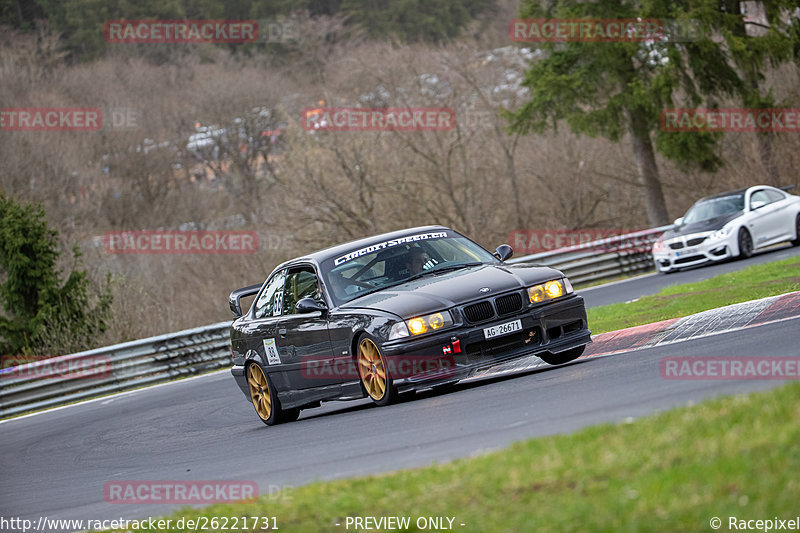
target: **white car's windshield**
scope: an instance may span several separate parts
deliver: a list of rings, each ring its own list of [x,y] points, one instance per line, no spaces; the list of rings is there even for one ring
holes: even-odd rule
[[[743,211],[744,207],[744,194],[733,195],[720,197],[700,201],[691,208],[689,210],[684,217],[683,224],[689,224],[699,222]]]

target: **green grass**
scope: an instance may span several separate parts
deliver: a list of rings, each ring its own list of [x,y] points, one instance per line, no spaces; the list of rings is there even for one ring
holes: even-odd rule
[[[668,286],[655,295],[642,297],[630,303],[621,303],[587,309],[589,326],[594,334],[601,333],[688,315],[723,306],[746,301],[800,290],[800,258],[793,257],[784,260],[747,267],[739,271],[723,274],[701,282]]]
[[[409,516],[413,526],[406,531],[418,531],[413,523],[420,516],[455,516],[455,530],[472,532],[669,531],[712,531],[708,522],[713,516],[722,518],[726,532],[728,516],[750,519],[778,517],[788,519],[797,516],[800,484],[800,384],[793,384],[761,393],[721,398],[625,423],[591,427],[569,435],[555,436],[517,443],[502,451],[440,465],[370,477],[311,484],[245,503],[215,505],[199,510],[188,508],[171,515],[173,521],[180,517],[275,516],[280,530],[290,532],[343,531],[346,516]],[[243,461],[257,460],[257,451],[239,450]],[[369,433],[364,435],[365,449],[369,450]]]

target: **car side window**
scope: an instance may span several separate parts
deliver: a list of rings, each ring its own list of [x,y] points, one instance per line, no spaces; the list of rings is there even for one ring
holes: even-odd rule
[[[285,275],[285,271],[280,271],[274,275],[272,279],[268,282],[266,287],[259,297],[256,303],[255,314],[255,318],[263,318],[273,316],[277,316],[281,314],[283,305],[283,298]]]
[[[284,292],[283,315],[297,314],[296,307],[297,302],[303,298],[309,297],[322,302],[322,298],[316,274],[312,267],[302,267],[295,269],[291,269],[286,279]]]
[[[783,194],[776,191],[770,190],[766,190],[764,191],[770,199],[770,203],[775,202],[782,201],[785,197]]]
[[[751,195],[750,202],[751,209],[753,209],[772,203],[768,195],[766,190],[758,190]]]

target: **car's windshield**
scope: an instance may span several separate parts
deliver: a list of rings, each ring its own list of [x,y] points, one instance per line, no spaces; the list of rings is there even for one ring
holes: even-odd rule
[[[341,255],[322,262],[322,274],[334,300],[339,305],[370,292],[400,284],[408,280],[444,270],[449,270],[464,266],[486,263],[497,263],[498,261],[493,255],[470,240],[450,230],[445,230],[410,235],[376,243],[366,247],[355,248]]]
[[[702,200],[694,205],[686,214],[683,219],[684,224],[688,224],[708,220],[715,218],[740,212],[744,209],[744,194],[732,195]]]

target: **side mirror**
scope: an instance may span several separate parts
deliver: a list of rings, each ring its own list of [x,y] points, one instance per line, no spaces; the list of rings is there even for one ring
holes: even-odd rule
[[[684,218],[682,217],[678,217],[680,218],[675,219],[673,223],[675,226],[679,226],[683,225],[683,222]]]
[[[499,259],[502,262],[512,257],[513,253],[513,250],[511,246],[507,244],[501,244],[496,250],[493,255]]]
[[[257,294],[263,284],[257,284],[232,291],[229,297],[229,306],[234,317],[235,318],[239,318],[243,315],[243,311],[241,307],[241,298],[251,296]]]
[[[307,297],[299,300],[296,304],[296,311],[301,314],[309,313],[317,311],[326,311],[327,307],[324,303],[309,297]]]

